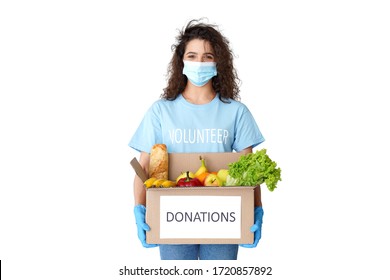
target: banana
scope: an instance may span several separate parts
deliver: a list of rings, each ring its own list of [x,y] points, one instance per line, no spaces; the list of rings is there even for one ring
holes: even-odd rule
[[[196,177],[205,172],[208,172],[208,170],[205,164],[205,159],[200,156],[201,164],[201,165],[197,171],[196,170],[195,177]]]
[[[160,185],[165,188],[174,187],[176,186],[176,183],[175,182],[170,180],[167,180]]]
[[[153,182],[154,187],[158,188],[162,187],[162,184],[166,181],[168,180],[164,179],[157,179],[157,180]]]
[[[176,182],[170,180],[162,179],[158,179],[154,177],[151,177],[144,182],[145,187],[148,188],[162,188],[160,187],[167,188],[176,186]]]
[[[144,184],[146,188],[150,188],[154,186],[154,182],[158,179],[154,177],[151,178],[147,179],[144,183]]]

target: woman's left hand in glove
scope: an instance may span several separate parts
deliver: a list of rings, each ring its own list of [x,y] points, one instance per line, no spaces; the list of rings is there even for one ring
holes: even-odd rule
[[[240,244],[241,247],[250,248],[255,248],[259,242],[260,238],[261,240],[261,235],[263,216],[264,214],[263,209],[261,206],[257,206],[254,210],[254,225],[251,226],[250,231],[254,233],[254,243],[252,244]]]

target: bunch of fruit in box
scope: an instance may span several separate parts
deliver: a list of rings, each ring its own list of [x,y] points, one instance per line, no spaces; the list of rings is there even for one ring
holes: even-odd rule
[[[144,184],[147,188],[158,187],[195,187],[210,186],[214,187],[233,186],[256,186],[265,183],[267,187],[272,192],[277,186],[278,181],[281,181],[281,169],[277,166],[276,162],[272,161],[267,154],[265,149],[263,149],[258,151],[240,156],[239,160],[228,164],[228,168],[215,171],[209,171],[204,158],[200,157],[200,167],[195,173],[188,171],[182,172],[174,181],[163,179],[157,179],[153,177],[146,180]]]
[[[224,172],[227,174],[227,169],[222,169],[218,171],[210,172],[206,166],[205,158],[200,157],[200,161],[201,163],[199,169],[194,173],[189,171],[183,172],[179,175],[176,179],[177,186],[182,187],[192,186],[196,187],[207,186],[223,186],[226,178],[222,176]]]

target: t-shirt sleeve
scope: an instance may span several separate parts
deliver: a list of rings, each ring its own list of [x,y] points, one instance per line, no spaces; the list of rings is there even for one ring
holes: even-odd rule
[[[243,109],[241,113],[237,118],[235,127],[236,127],[234,143],[233,144],[233,149],[238,152],[246,148],[251,147],[253,148],[265,141],[265,140],[253,116],[247,107],[243,104]]]
[[[142,151],[149,153],[153,145],[157,143],[162,143],[161,119],[160,109],[156,101],[149,109],[144,116],[135,133],[131,139],[128,145],[132,148],[140,152]]]

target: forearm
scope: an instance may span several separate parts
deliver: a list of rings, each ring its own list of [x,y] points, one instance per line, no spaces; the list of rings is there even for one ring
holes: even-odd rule
[[[260,186],[257,186],[254,190],[254,205],[255,207],[260,206],[262,206],[261,197],[261,191]],[[252,147],[249,147],[239,152],[245,154],[252,153],[253,151]]]
[[[134,179],[134,199],[135,205],[142,204],[142,205],[146,205],[146,191],[143,183],[141,179],[136,175]],[[149,154],[146,153],[142,151],[139,160],[140,165],[141,165],[147,175],[149,172]]]
[[[146,191],[142,181],[138,176],[135,176],[134,183],[134,199],[135,205],[140,205],[138,204],[146,205]]]
[[[254,205],[255,207],[260,206],[262,206],[261,197],[261,191],[260,186],[257,186],[254,191]]]

